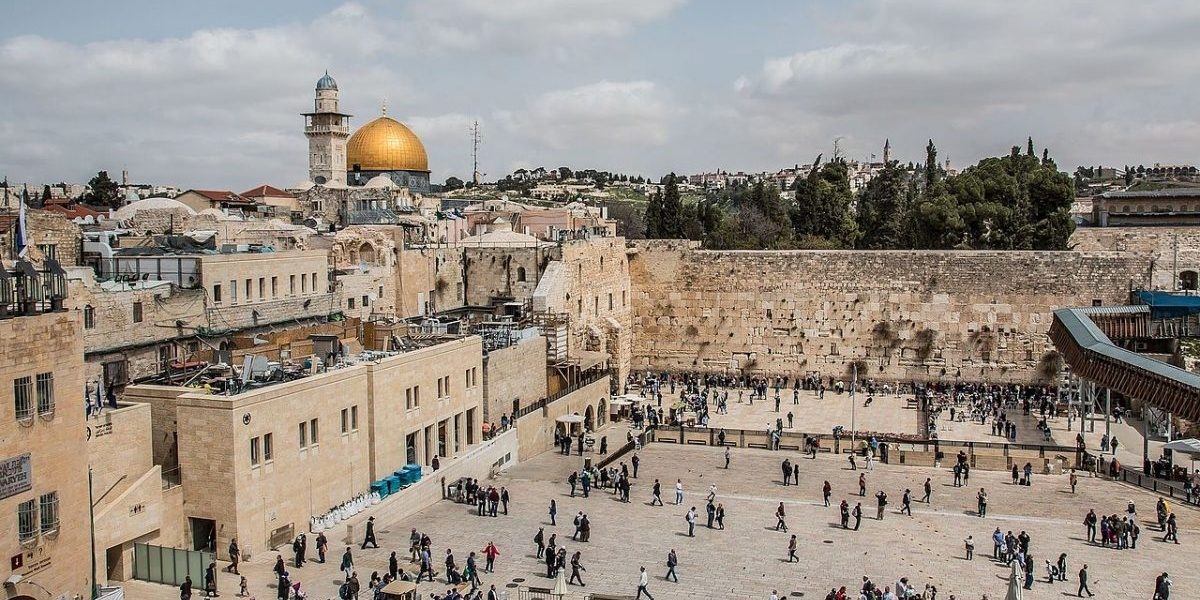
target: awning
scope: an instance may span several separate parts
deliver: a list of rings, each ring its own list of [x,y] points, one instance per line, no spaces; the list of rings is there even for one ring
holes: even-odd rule
[[[1200,454],[1200,439],[1191,438],[1177,440],[1164,444],[1162,449],[1168,449],[1177,452],[1195,456]]]
[[[564,415],[557,418],[557,422],[564,423],[583,423],[584,419],[581,415],[575,414],[570,414],[568,415]]]
[[[621,406],[629,406],[633,404],[631,401],[619,398],[614,398],[609,401],[610,406],[618,407]]]
[[[409,581],[395,580],[382,589],[382,593],[386,596],[390,595],[399,598],[403,598],[410,594],[414,594],[416,590],[416,584]]]
[[[601,365],[609,360],[609,354],[602,352],[596,351],[576,350],[571,352],[572,359],[577,362],[581,370],[586,370],[598,365]]]

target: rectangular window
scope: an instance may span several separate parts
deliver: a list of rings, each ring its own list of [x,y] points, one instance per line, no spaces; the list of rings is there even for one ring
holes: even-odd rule
[[[608,310],[612,311],[614,309],[613,294],[609,292],[608,297]]]
[[[348,409],[341,409],[341,432],[344,434],[349,431],[349,413]]]
[[[52,260],[58,260],[57,253],[57,246],[54,244],[38,244],[37,246],[39,250],[43,255],[45,259]]]
[[[311,273],[311,279],[312,289],[314,293],[319,293],[318,281],[316,272]]]
[[[465,371],[464,380],[466,389],[472,387],[471,380],[471,369],[467,368]]]
[[[245,279],[244,284],[244,292],[245,299],[248,303],[252,300],[252,279]]]
[[[58,530],[59,524],[58,495],[56,491],[42,494],[39,499],[41,533],[45,534],[52,533]]]
[[[35,500],[30,500],[19,503],[18,508],[19,540],[23,542],[34,538],[37,533],[37,528],[36,517],[37,509]]]
[[[258,296],[260,300],[265,299],[265,278],[261,277],[258,280]]]
[[[54,378],[53,373],[41,373],[36,375],[37,407],[38,415],[52,415],[55,409],[54,390]]]
[[[299,447],[302,449],[306,448],[308,444],[307,439],[307,422],[301,422],[298,426],[298,431]]]
[[[143,320],[143,306],[142,302],[138,301],[133,303],[132,309],[132,313],[133,323],[141,323]]]
[[[263,458],[265,462],[270,462],[273,458],[273,433],[267,433],[263,435]]]
[[[413,388],[413,402],[414,408],[420,407],[420,390],[419,385]]]
[[[289,276],[289,295],[295,295],[296,291],[296,277],[294,274]]]
[[[319,444],[319,436],[318,419],[315,418],[310,420],[309,427],[309,431],[310,443],[314,446]]]
[[[230,280],[229,285],[230,299],[231,303],[237,303],[238,299],[238,293],[237,282],[234,280]]]
[[[626,291],[623,290],[621,294],[622,301],[621,299],[622,308],[626,306]]]
[[[212,298],[214,302],[222,302],[222,288],[221,284],[213,284]]]
[[[362,305],[364,308],[369,306],[369,296],[364,294],[361,298]]]
[[[354,309],[355,307],[355,299],[353,298],[348,298],[347,300],[349,309]]]
[[[255,437],[250,440],[250,462],[252,466],[256,466],[260,464],[261,460],[260,447],[260,437]]]
[[[378,295],[377,293],[378,298],[383,298],[384,290],[383,286],[379,286],[378,289]]]
[[[307,293],[308,282],[306,274],[301,274],[301,293]]]
[[[272,275],[271,280],[271,294],[272,298],[277,298],[278,294],[278,277]]]
[[[20,420],[32,418],[33,414],[33,381],[31,377],[25,376],[14,380],[15,416]]]
[[[437,378],[437,397],[440,398],[444,397],[443,382],[443,378]]]
[[[472,387],[478,386],[478,376],[477,367],[472,367],[471,372]]]
[[[405,388],[405,404],[406,410],[411,410],[413,407],[413,388]]]
[[[358,429],[358,405],[351,406],[350,412],[351,430],[356,432]]]

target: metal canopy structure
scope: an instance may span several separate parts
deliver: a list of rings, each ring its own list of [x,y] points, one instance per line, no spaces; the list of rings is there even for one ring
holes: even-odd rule
[[[1075,375],[1129,397],[1139,399],[1190,421],[1200,420],[1200,376],[1157,360],[1152,359],[1115,345],[1097,322],[1106,323],[1115,314],[1111,308],[1067,308],[1054,311],[1049,337]],[[1146,311],[1142,308],[1128,313]]]

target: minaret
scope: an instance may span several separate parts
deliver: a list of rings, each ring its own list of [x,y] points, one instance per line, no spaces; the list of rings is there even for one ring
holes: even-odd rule
[[[883,162],[886,167],[891,161],[891,154],[890,139],[885,138],[885,144],[883,152]]]
[[[346,146],[349,135],[349,115],[338,112],[338,87],[333,78],[327,73],[316,83],[314,111],[309,113],[303,113],[305,120],[305,134],[309,141],[309,179],[318,184],[325,184],[331,182],[346,183],[347,169]]]

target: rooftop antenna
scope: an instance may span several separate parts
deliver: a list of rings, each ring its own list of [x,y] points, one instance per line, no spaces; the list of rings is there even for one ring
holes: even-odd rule
[[[480,185],[483,174],[479,171],[478,164],[478,156],[479,146],[481,142],[481,137],[480,128],[478,120],[474,120],[470,130],[472,142],[473,178],[474,185]]]
[[[841,144],[841,140],[843,140],[845,136],[838,136],[833,139],[833,154],[832,161],[835,162],[842,158]]]
[[[386,97],[382,99],[381,108],[381,115],[386,116],[387,112],[387,101]]]

